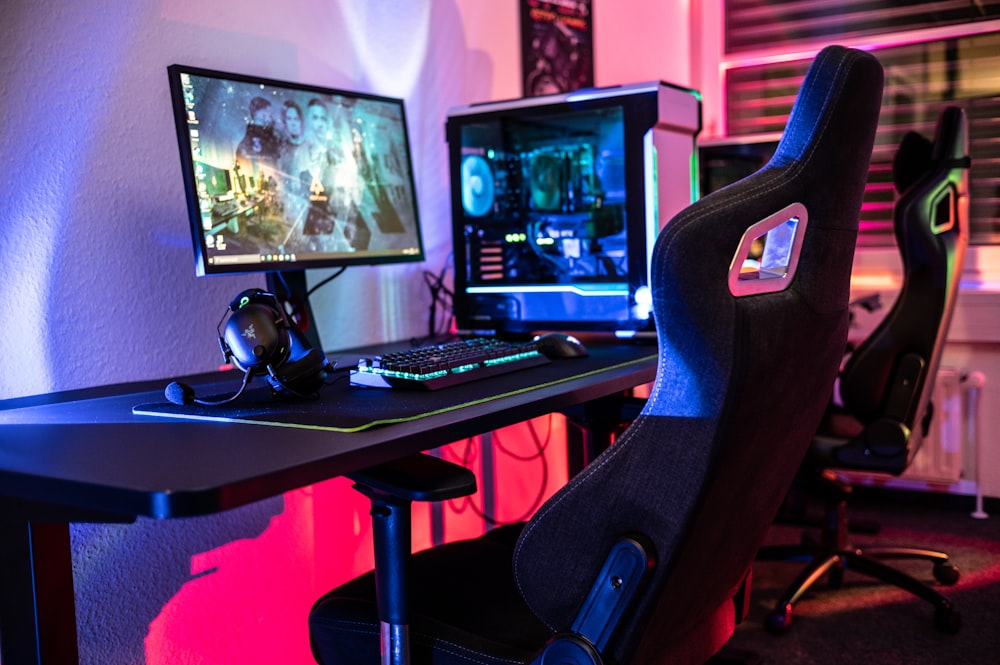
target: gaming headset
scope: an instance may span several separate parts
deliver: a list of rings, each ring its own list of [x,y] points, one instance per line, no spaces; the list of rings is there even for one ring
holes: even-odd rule
[[[312,348],[300,330],[293,325],[276,295],[259,289],[250,289],[242,292],[231,302],[217,327],[219,343],[226,363],[231,363],[244,372],[243,383],[236,393],[220,400],[205,400],[197,398],[192,387],[174,381],[165,389],[165,398],[177,405],[189,404],[218,405],[229,403],[243,394],[253,376],[264,376],[276,395],[303,398],[313,398],[325,381],[329,362],[320,350]]]

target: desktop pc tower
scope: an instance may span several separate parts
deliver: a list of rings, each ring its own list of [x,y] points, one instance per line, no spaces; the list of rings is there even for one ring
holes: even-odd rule
[[[696,137],[701,127],[701,102],[697,92],[658,81],[453,108],[445,123],[450,165],[455,273],[454,306],[458,331],[516,336],[546,330],[608,332],[625,337],[654,332],[649,289],[649,258],[660,227],[698,197]]]

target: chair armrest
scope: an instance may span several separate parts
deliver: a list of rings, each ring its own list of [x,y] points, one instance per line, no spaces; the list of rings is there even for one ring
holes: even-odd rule
[[[867,424],[862,432],[831,452],[837,464],[847,468],[877,471],[898,475],[904,471],[910,458],[909,444],[912,432],[911,425],[922,390],[930,386],[924,386],[927,363],[918,353],[906,353],[898,359],[887,387],[881,415]]]
[[[882,417],[869,424],[864,431],[834,451],[834,457],[838,465],[848,468],[883,472],[898,475],[906,468],[909,456],[908,443],[912,432],[904,423],[894,418]]]
[[[621,617],[642,590],[651,575],[656,563],[655,555],[651,546],[643,537],[623,537],[613,546],[604,563],[570,629],[554,636],[533,660],[531,665],[604,665],[602,653],[617,627]]]
[[[355,483],[354,488],[371,500],[377,606],[379,619],[383,624],[383,644],[392,643],[393,659],[408,652],[408,572],[412,534],[410,508],[412,501],[441,501],[468,495],[476,491],[476,477],[466,468],[426,454],[418,454],[348,474]]]
[[[645,544],[637,538],[625,537],[616,543],[607,557],[604,565],[574,621],[571,630],[592,642],[598,650],[603,650],[608,642],[622,615],[644,586],[655,565],[655,557],[649,544]]]
[[[440,501],[466,496],[476,492],[477,485],[475,476],[470,470],[442,459],[425,454],[414,455],[352,473],[347,476],[359,486],[358,490],[370,497],[372,492],[395,497],[408,501],[419,501],[423,502]]]

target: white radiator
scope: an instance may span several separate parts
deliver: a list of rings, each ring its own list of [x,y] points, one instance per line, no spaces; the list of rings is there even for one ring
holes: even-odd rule
[[[935,382],[931,400],[933,414],[928,431],[919,450],[901,477],[940,483],[958,483],[964,476],[966,454],[967,384],[963,379],[963,372],[950,368],[940,368]]]

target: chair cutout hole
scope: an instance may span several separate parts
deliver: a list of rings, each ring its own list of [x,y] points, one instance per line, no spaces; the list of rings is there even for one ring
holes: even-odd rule
[[[953,191],[951,187],[946,187],[933,203],[934,211],[931,221],[931,229],[935,236],[950,230],[954,227],[957,214],[956,207],[956,199]]]
[[[735,297],[781,291],[791,283],[796,269],[808,218],[807,210],[803,204],[796,202],[752,225],[744,234],[731,264],[729,274],[729,290]]]

